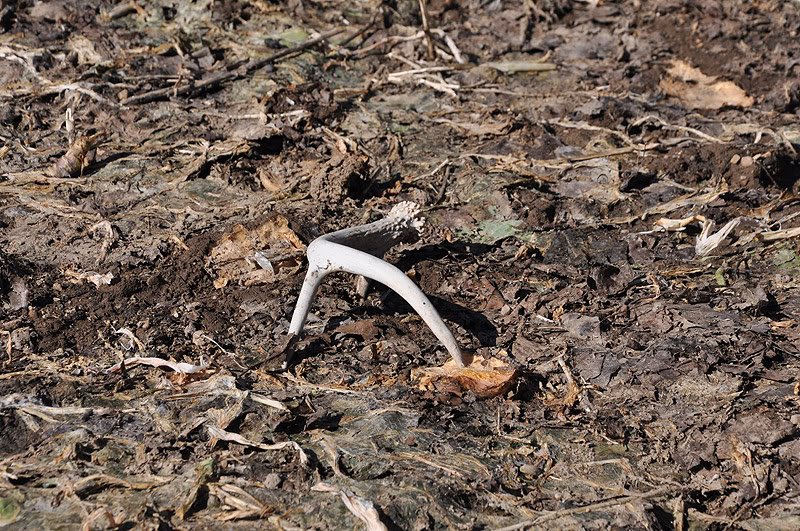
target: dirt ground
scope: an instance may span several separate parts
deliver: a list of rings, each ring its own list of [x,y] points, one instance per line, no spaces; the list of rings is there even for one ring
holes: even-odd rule
[[[789,530],[800,526],[800,2],[728,0],[323,1],[212,0],[56,1],[0,0],[0,527],[11,529],[697,529]],[[421,386],[411,370],[442,365],[450,356],[404,300],[377,284],[361,299],[350,275],[329,277],[318,296],[303,339],[287,349],[287,327],[305,270],[304,245],[326,232],[379,219],[401,200],[419,204],[427,221],[421,238],[386,255],[427,293],[466,350],[519,368],[511,390],[489,399],[449,386]],[[187,365],[139,366],[131,358],[158,358]]]

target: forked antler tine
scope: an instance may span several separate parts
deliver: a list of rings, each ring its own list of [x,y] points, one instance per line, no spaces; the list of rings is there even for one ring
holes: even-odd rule
[[[395,291],[412,306],[446,348],[459,367],[465,364],[463,355],[454,336],[428,298],[402,271],[375,255],[382,255],[392,245],[418,233],[422,225],[416,206],[411,203],[402,203],[393,209],[388,217],[376,222],[342,230],[319,237],[310,244],[307,251],[309,266],[292,318],[289,331],[297,336],[301,334],[313,299],[324,277],[333,272],[343,271],[363,276],[385,285]]]

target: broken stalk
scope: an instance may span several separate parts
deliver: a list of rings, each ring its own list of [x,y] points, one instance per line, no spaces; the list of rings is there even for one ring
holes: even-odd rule
[[[372,279],[394,290],[416,311],[446,348],[456,363],[463,367],[465,363],[464,357],[453,335],[425,294],[400,270],[382,259],[383,254],[395,244],[418,235],[425,220],[418,218],[418,206],[410,202],[402,202],[394,207],[386,218],[375,222],[345,229],[324,235],[312,241],[307,250],[309,266],[291,321],[289,332],[295,335],[301,334],[313,299],[324,277],[333,272],[344,271]]]

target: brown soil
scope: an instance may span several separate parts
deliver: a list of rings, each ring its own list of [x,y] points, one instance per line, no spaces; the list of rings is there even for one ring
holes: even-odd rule
[[[372,504],[371,518],[392,529],[505,528],[800,529],[800,199],[800,3],[793,1],[476,2],[427,1],[428,40],[417,1],[322,3],[215,0],[122,2],[0,1],[0,525],[13,529],[205,529],[212,528],[349,529],[364,525],[344,503]],[[277,251],[268,257],[275,273],[263,272],[250,255],[223,270],[212,251],[235,234],[254,234],[279,216],[304,244],[326,232],[378,219],[400,200],[417,202],[428,220],[421,241],[392,250],[387,256],[427,293],[466,350],[510,363],[523,374],[508,393],[484,400],[464,391],[421,389],[411,370],[443,364],[449,356],[406,302],[376,283],[362,301],[348,275],[333,275],[319,293],[304,338],[287,346],[289,320],[305,270],[301,252]],[[110,367],[134,355],[208,366],[193,375],[148,366]],[[677,61],[701,73],[677,92],[662,83]],[[706,253],[697,244],[736,219],[737,226]],[[550,62],[552,70],[508,72],[510,60],[534,69]],[[658,227],[694,216],[681,231]],[[343,30],[317,43],[318,33]]]

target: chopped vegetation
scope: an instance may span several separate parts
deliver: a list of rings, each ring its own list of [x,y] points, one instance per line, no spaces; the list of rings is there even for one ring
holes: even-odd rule
[[[257,0],[128,1],[0,0],[0,527],[11,529],[353,529],[799,529],[800,516],[800,3],[795,0],[604,0],[276,2]],[[417,204],[426,221],[418,241],[396,245],[381,256],[422,289],[473,364],[461,368],[408,303],[385,286],[337,272],[318,290],[301,337],[289,336],[290,319],[307,269],[306,246],[321,235],[382,220],[404,200]]]

